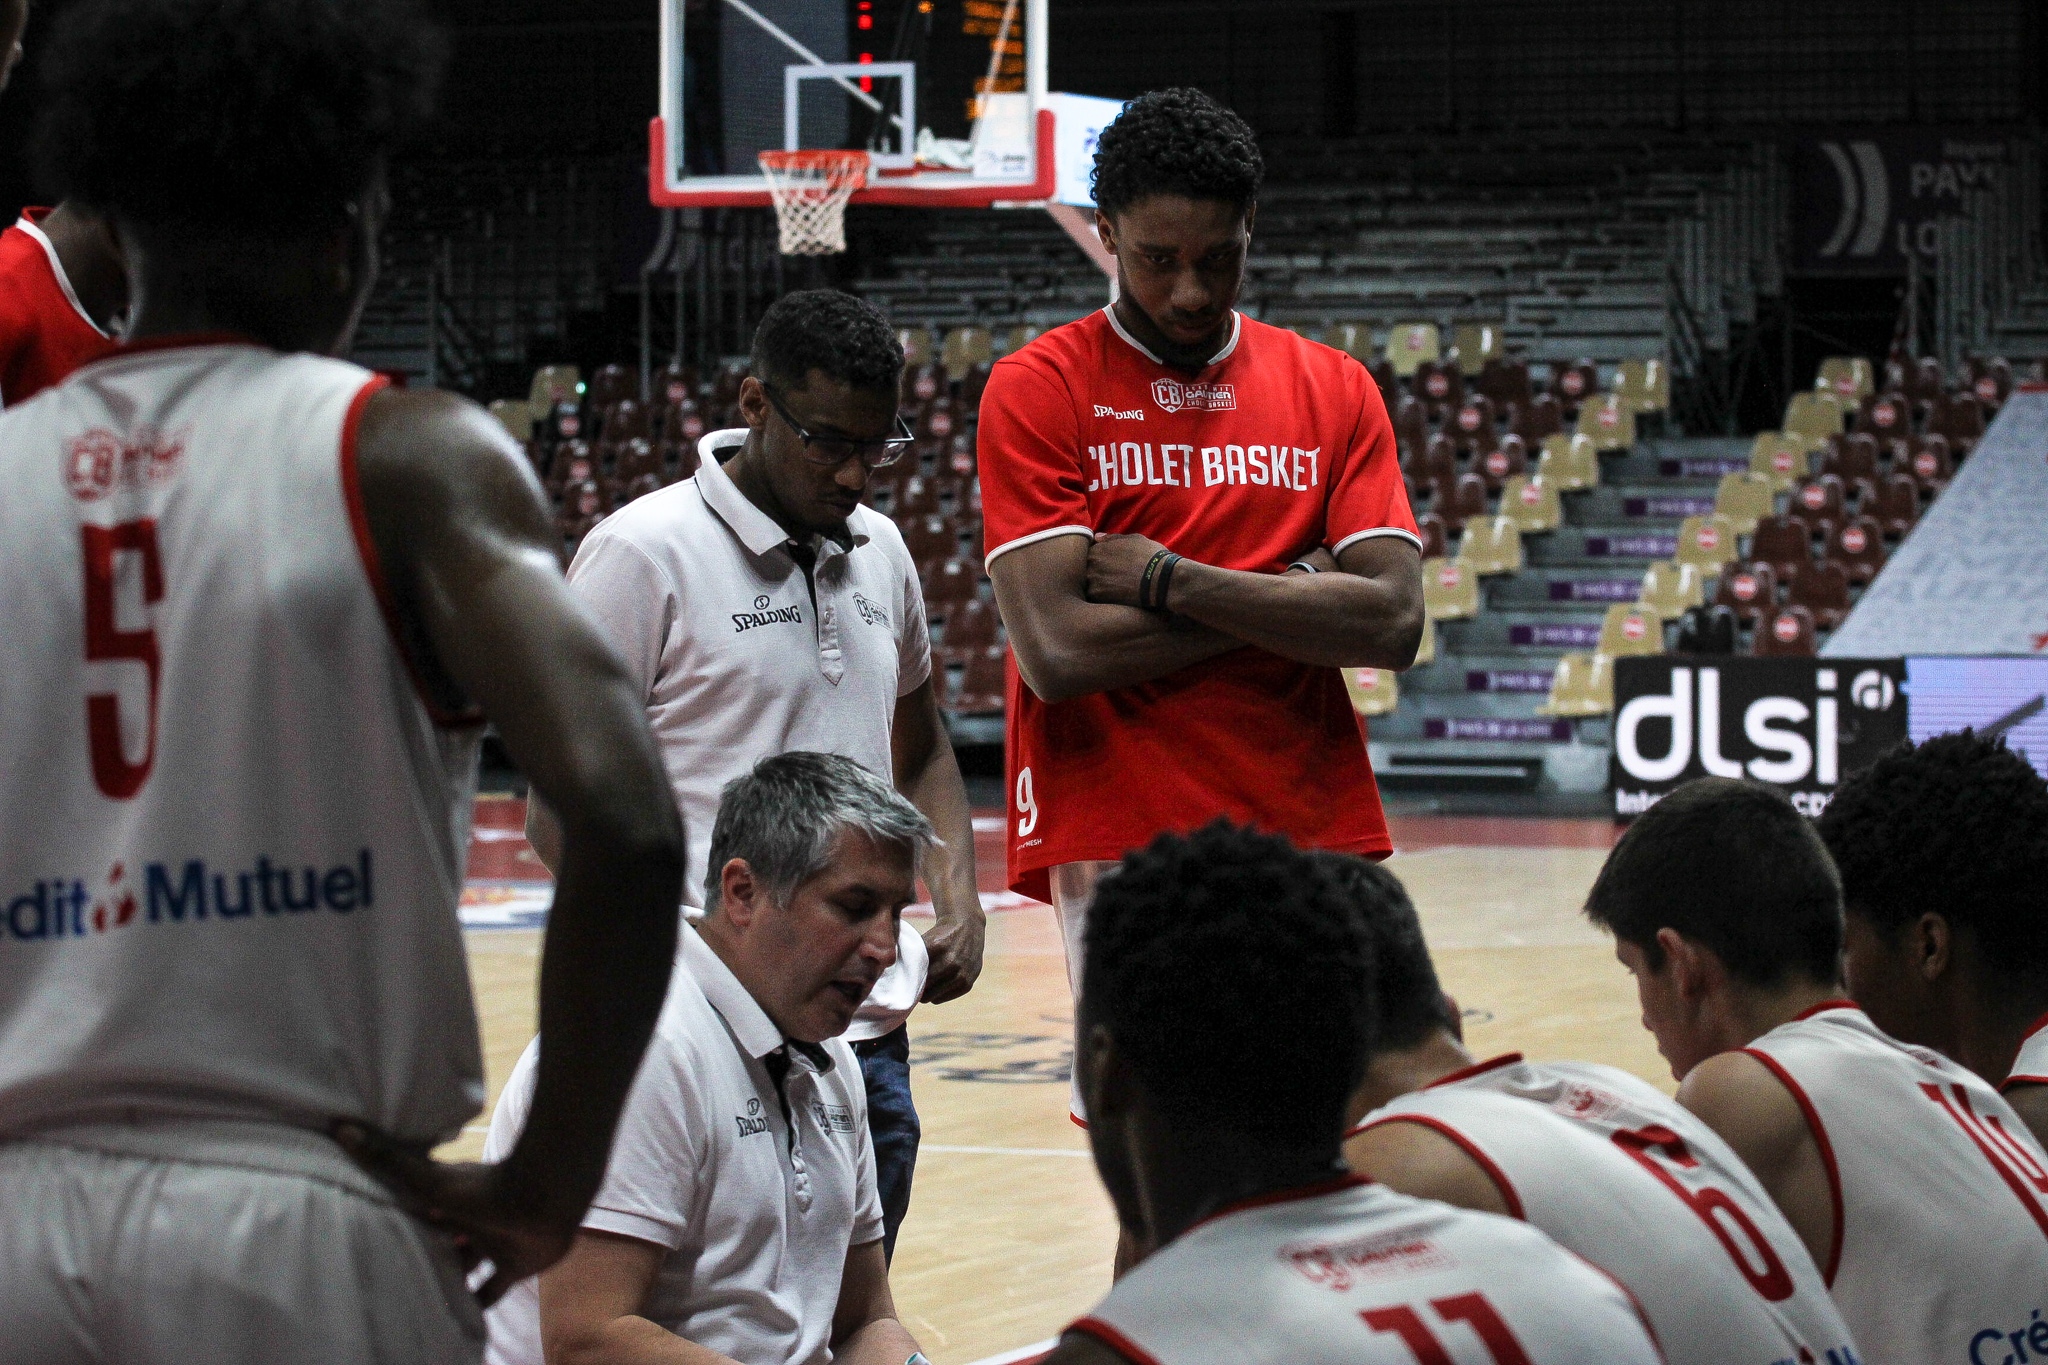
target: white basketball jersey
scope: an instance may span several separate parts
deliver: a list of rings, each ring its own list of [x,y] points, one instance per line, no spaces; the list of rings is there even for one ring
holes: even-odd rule
[[[457,914],[474,781],[475,733],[437,729],[392,641],[354,473],[354,425],[376,379],[343,362],[212,340],[141,348],[96,363],[0,418],[0,624],[10,665],[0,692],[0,1135],[141,1113],[266,1119],[322,1128],[337,1115],[368,1120],[406,1140],[451,1137],[482,1104],[480,1050]]]
[[[1880,1031],[1861,1010],[1846,1001],[1827,1004],[1760,1037],[1746,1050],[1776,1073],[1803,1109],[1834,1187],[1836,1252],[1827,1276],[1835,1298],[1869,1365],[1908,1365],[1971,1360],[1985,1340],[2028,1328],[2048,1315],[2048,1159],[2010,1107],[1980,1078],[1935,1052],[1901,1043]],[[1998,1346],[1986,1362],[2004,1359]]]
[[[2048,1015],[2034,1023],[2022,1043],[2012,1068],[2001,1089],[2016,1085],[2048,1084]]]
[[[1492,1176],[1513,1213],[1620,1280],[1640,1303],[1673,1365],[1763,1365],[1806,1360],[1852,1365],[1852,1340],[1806,1247],[1746,1166],[1713,1131],[1656,1088],[1613,1067],[1568,1063],[1532,1064],[1513,1054],[1462,1071],[1373,1112],[1364,1127],[1397,1120],[1420,1123],[1453,1140]]]
[[[1406,1196],[1354,1176],[1282,1196],[1247,1201],[1193,1227],[1119,1280],[1106,1299],[1070,1329],[1092,1335],[1132,1362],[1183,1365],[1619,1365],[1662,1360],[1629,1297],[1615,1283],[1523,1223]]]

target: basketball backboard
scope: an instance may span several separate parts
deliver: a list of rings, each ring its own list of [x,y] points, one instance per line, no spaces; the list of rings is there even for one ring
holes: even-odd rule
[[[767,206],[771,196],[756,159],[764,151],[858,149],[869,151],[872,171],[852,203],[964,207],[1045,203],[1058,195],[1057,117],[1045,87],[1049,0],[661,0],[659,115],[650,127],[650,198],[661,207]]]

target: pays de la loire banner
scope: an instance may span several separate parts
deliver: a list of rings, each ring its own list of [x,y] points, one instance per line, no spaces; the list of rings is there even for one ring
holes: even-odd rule
[[[1638,815],[1683,782],[1706,776],[1752,779],[1781,788],[1806,815],[1818,815],[1841,783],[1909,736],[1905,661],[1898,659],[1782,659],[1741,657],[1651,656],[1616,660],[1610,786],[1617,816]]]

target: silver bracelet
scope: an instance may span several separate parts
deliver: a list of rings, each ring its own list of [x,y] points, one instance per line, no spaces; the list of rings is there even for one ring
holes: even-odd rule
[[[1321,572],[1316,566],[1304,560],[1297,560],[1287,566],[1288,571],[1300,569],[1312,574]]]

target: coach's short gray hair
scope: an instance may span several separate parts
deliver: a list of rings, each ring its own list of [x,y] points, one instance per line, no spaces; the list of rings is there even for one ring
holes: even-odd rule
[[[769,757],[724,787],[711,838],[705,885],[706,913],[715,913],[721,901],[723,867],[734,858],[743,859],[776,905],[786,904],[797,887],[826,868],[832,844],[842,830],[856,830],[878,843],[903,848],[910,854],[914,874],[925,850],[940,843],[931,822],[885,780],[845,756],[799,751]]]

